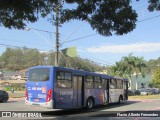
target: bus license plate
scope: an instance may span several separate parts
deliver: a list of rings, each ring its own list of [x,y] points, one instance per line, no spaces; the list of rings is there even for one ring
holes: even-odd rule
[[[33,101],[38,102],[39,102],[39,99],[37,98]]]

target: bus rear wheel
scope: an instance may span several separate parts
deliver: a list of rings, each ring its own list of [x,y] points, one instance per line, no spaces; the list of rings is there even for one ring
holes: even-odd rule
[[[94,107],[94,102],[93,98],[88,98],[86,105],[86,109],[88,110],[92,110]]]
[[[118,104],[119,104],[123,101],[123,97],[121,95],[119,98]]]

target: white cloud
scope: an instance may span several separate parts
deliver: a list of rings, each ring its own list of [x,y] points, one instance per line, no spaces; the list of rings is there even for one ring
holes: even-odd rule
[[[105,52],[112,53],[124,53],[139,52],[151,52],[160,51],[160,42],[156,43],[148,43],[144,42],[142,43],[129,44],[117,45],[104,45],[97,47],[91,47],[87,49],[88,52],[97,53],[107,53]]]

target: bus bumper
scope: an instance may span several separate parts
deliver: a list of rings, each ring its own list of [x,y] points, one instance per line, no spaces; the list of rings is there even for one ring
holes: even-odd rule
[[[52,99],[48,102],[42,102],[44,103],[37,102],[33,102],[26,100],[25,101],[25,105],[30,106],[37,106],[46,108],[51,109],[53,109],[54,101]]]

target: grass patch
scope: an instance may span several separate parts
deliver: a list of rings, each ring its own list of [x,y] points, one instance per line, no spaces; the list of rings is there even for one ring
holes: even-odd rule
[[[132,99],[160,99],[160,95],[141,95],[137,96],[130,96],[127,98]]]

